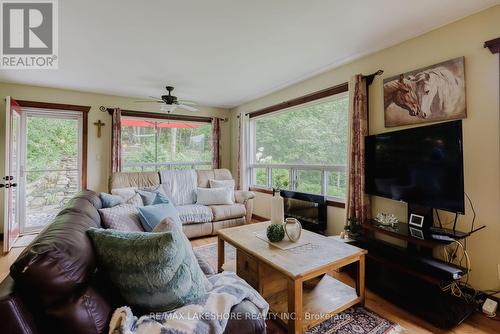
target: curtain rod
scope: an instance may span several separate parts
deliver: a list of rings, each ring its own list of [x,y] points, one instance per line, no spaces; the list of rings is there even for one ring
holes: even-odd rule
[[[375,72],[371,74],[367,75],[363,75],[363,78],[366,79],[367,86],[370,86],[373,82],[376,76],[383,74],[384,72],[384,71],[380,69]],[[327,90],[330,89],[337,87],[339,87],[347,84],[343,84],[329,88],[327,88]],[[245,113],[245,116],[247,116],[253,113],[256,113],[254,112],[256,111],[252,112]],[[240,115],[237,115],[237,118],[240,118]],[[281,104],[285,103],[287,102],[284,102]],[[315,92],[318,93],[320,92]],[[311,93],[314,94],[316,93]]]
[[[371,74],[367,75],[364,75],[363,78],[365,78],[367,82],[367,86],[370,86],[373,82],[376,76],[380,75],[384,73],[384,71],[379,69],[375,72]]]
[[[281,102],[264,108],[246,113],[245,112],[245,116],[252,115],[249,117],[254,117],[280,110],[304,104],[313,101],[318,100],[330,96],[346,92],[348,91],[348,83],[346,82],[341,84],[310,93],[305,95]]]
[[[190,119],[193,121],[199,120],[204,121],[211,120],[215,118],[216,118],[224,122],[230,121],[229,120],[229,118],[216,117],[202,116],[185,115],[179,114],[167,114],[141,111],[131,110],[122,109],[122,112],[129,113],[133,113],[144,114],[144,116],[155,117],[153,116],[170,117],[173,119],[178,118],[186,118],[186,120]],[[111,115],[113,112],[114,108],[102,106],[100,106],[99,109],[100,111],[109,113]]]

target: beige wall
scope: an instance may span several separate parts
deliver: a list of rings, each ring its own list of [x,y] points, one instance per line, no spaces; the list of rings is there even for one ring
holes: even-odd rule
[[[233,116],[238,114],[255,110],[331,86],[348,81],[356,73],[370,74],[379,69],[385,70],[383,76],[376,79],[370,90],[370,130],[371,134],[394,130],[384,127],[382,82],[384,78],[460,56],[465,56],[468,119],[463,122],[464,142],[465,189],[473,200],[478,215],[476,225],[484,224],[488,227],[470,238],[468,244],[472,264],[471,283],[479,289],[497,289],[500,285],[497,266],[500,262],[500,217],[499,112],[499,63],[498,56],[483,48],[484,41],[500,37],[500,5],[492,8],[397,45],[309,79],[277,92],[243,105],[233,110]],[[401,220],[406,221],[406,208],[404,204],[380,198],[373,198],[373,212],[394,212]],[[344,223],[344,214],[342,209],[330,208],[328,214],[328,233],[336,233],[341,230]],[[256,201],[256,213],[263,216],[269,216],[269,206],[268,195],[258,194]],[[237,118],[232,116],[232,158],[232,170],[236,170],[237,144]],[[465,230],[469,228],[472,217],[470,208],[466,207],[466,216],[460,218],[459,227]]]
[[[111,128],[111,116],[98,110],[101,105],[109,107],[119,107],[123,109],[158,112],[158,106],[153,103],[151,105],[133,103],[138,98],[131,98],[74,91],[33,86],[0,83],[1,112],[0,121],[0,175],[4,175],[5,125],[5,97],[10,96],[19,100],[25,100],[91,106],[88,122],[88,188],[97,191],[107,191],[107,182],[110,172]],[[221,122],[221,165],[226,168],[230,168],[230,127],[229,122]],[[206,116],[229,117],[230,113],[225,109],[206,107],[198,107],[199,111],[193,115]],[[3,232],[3,191],[0,191],[0,232]],[[97,138],[97,128],[92,124],[99,119],[106,124],[102,129],[101,138]]]

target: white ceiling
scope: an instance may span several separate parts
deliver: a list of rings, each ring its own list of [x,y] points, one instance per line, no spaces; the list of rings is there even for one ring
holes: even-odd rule
[[[149,95],[161,96],[167,83],[176,86],[175,95],[196,101],[205,106],[233,107],[364,55],[385,48],[496,4],[499,0],[299,0],[151,0],[147,1],[115,0],[59,0],[59,70],[0,70],[0,81],[28,84],[143,98]]]

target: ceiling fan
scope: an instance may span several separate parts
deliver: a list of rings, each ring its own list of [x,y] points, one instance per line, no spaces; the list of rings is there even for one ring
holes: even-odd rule
[[[181,108],[188,111],[195,112],[199,110],[192,105],[197,105],[196,102],[184,100],[180,100],[175,96],[171,94],[174,89],[174,86],[166,86],[166,90],[168,91],[168,95],[162,95],[161,98],[150,96],[153,100],[140,100],[134,102],[145,103],[149,103],[153,102],[158,103],[162,103],[160,110],[169,113],[173,111],[177,108]]]

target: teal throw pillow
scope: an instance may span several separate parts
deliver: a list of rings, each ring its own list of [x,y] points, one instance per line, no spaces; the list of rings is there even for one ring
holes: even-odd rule
[[[170,203],[164,203],[162,204],[158,204],[146,206],[138,208],[140,221],[143,227],[146,232],[150,232],[163,220],[168,217],[178,224],[182,224],[177,209]]]
[[[157,204],[171,203],[171,202],[167,196],[157,191],[156,196],[152,204],[154,205]]]
[[[123,203],[124,201],[122,197],[117,195],[108,194],[108,193],[101,192],[99,195],[100,198],[102,203],[102,208],[110,208],[118,205]]]
[[[143,312],[152,312],[169,311],[182,306],[204,295],[210,289],[210,284],[200,268],[191,248],[186,243],[181,232],[177,230],[162,233],[128,232],[115,230],[91,228],[87,232],[93,244],[98,258],[99,264],[109,276],[110,280],[119,290],[126,303],[131,306],[139,308]]]
[[[164,194],[160,192],[160,190],[156,187],[155,189],[151,189],[149,188],[137,190],[137,192],[141,197],[145,206],[164,203],[168,203],[171,202],[168,197]]]

